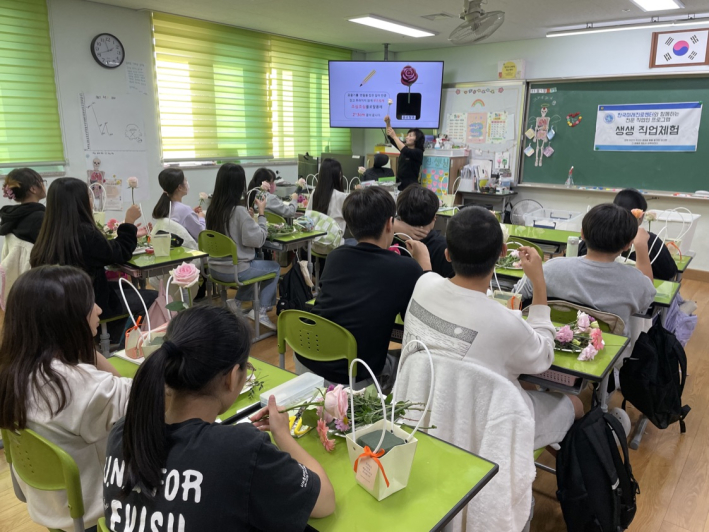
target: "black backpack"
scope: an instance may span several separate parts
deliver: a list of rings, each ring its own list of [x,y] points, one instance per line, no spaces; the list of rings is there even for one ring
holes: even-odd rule
[[[277,315],[286,310],[306,310],[306,302],[313,298],[312,290],[306,283],[296,256],[293,261],[291,269],[283,276],[279,283],[279,289],[280,297],[277,303]]]
[[[557,495],[561,505],[568,532],[618,532],[626,529],[633,520],[636,510],[636,494],[640,493],[638,485],[633,476],[628,453],[627,438],[619,421],[611,415],[603,412],[600,407],[595,407],[581,419],[576,421],[563,440],[556,461],[558,490]],[[623,457],[619,452],[614,433],[622,446]]]
[[[686,405],[682,406],[682,396],[687,374],[687,359],[683,347],[673,334],[662,327],[661,323],[655,323],[647,333],[641,333],[635,344],[631,356],[625,360],[620,370],[620,385],[624,397],[623,408],[628,400],[657,427],[663,429],[679,420],[681,434],[686,431],[684,420],[691,408]]]

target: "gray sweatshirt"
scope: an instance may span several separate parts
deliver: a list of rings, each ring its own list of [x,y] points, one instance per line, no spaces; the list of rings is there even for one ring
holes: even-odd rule
[[[292,218],[296,211],[298,204],[297,199],[292,199],[290,203],[286,205],[278,196],[269,193],[267,196],[267,200],[265,208],[268,211],[286,218]]]
[[[652,282],[639,270],[632,266],[615,262],[606,263],[593,261],[583,257],[566,258],[560,257],[545,262],[543,268],[548,297],[564,300],[618,315],[624,321],[626,336],[629,331],[629,321],[632,315],[645,312],[653,302],[656,291]],[[526,276],[515,287],[515,292],[521,293],[524,299],[532,298],[533,288]]]
[[[242,272],[246,270],[250,267],[250,262],[255,258],[256,248],[262,247],[266,240],[268,233],[266,216],[258,216],[258,223],[255,222],[245,207],[241,206],[237,206],[233,211],[229,221],[228,232],[228,236],[232,238],[236,244],[238,260],[238,272]],[[208,264],[214,271],[218,271],[224,273],[229,273],[233,272],[232,259],[222,259],[224,260],[211,259]]]

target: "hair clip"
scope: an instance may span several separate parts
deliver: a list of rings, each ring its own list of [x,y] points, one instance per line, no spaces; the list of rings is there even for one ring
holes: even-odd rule
[[[11,200],[15,200],[15,194],[13,190],[9,185],[5,184],[3,187],[3,197],[7,198]]]

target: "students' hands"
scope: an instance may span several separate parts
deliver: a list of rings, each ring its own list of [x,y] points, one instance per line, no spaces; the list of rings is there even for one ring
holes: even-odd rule
[[[394,219],[394,231],[397,233],[402,233],[411,237],[416,240],[421,240],[425,238],[428,234],[427,230],[421,227],[417,227],[411,226],[398,219]]]
[[[278,439],[286,436],[290,436],[289,420],[289,416],[287,412],[281,413],[275,399],[275,395],[271,395],[268,401],[268,405],[249,418],[255,427],[262,431],[270,431],[278,444]],[[265,415],[269,416],[264,419]]]
[[[255,200],[255,204],[258,210],[259,215],[264,215],[265,213],[265,208],[267,201],[264,197],[264,199],[259,199],[258,196]]]
[[[126,212],[125,218],[125,222],[130,224],[134,224],[136,220],[140,218],[141,214],[140,206],[133,204]]]
[[[249,213],[252,218],[254,216],[254,212],[253,208],[250,207],[248,210]]]
[[[526,246],[522,246],[518,248],[521,265],[524,272],[532,283],[536,291],[538,285],[544,283],[544,276],[542,264],[542,260],[536,249]]]
[[[153,227],[151,222],[146,225],[148,226],[142,226],[142,224],[137,224],[138,231],[137,232],[137,237],[140,238],[147,235],[151,232]]]
[[[293,200],[297,200],[299,196],[297,193],[292,193],[291,195],[291,199]]]
[[[203,210],[201,206],[196,206],[198,207],[193,208],[193,211],[197,214],[199,214],[203,212]]]
[[[638,247],[647,248],[650,236],[648,232],[642,227],[638,227],[638,231],[633,242],[637,250]]]
[[[430,271],[431,267],[430,256],[428,248],[422,242],[410,239],[405,241],[406,248],[410,251],[414,259],[421,267],[425,271]]]

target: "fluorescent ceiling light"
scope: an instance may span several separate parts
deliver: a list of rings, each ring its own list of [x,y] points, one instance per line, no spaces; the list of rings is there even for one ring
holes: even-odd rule
[[[648,12],[653,11],[660,11],[678,9],[686,7],[678,0],[630,0],[634,3],[644,11]]]
[[[545,35],[548,37],[557,37],[598,33],[642,29],[650,29],[666,27],[678,26],[699,25],[709,23],[709,18],[700,18],[660,21],[629,24],[611,25],[595,26],[589,23],[586,28],[568,29],[549,32]]]
[[[349,19],[350,22],[361,24],[388,31],[397,33],[416,38],[435,36],[436,33],[416,28],[392,21],[377,16],[370,15],[366,16]]]

